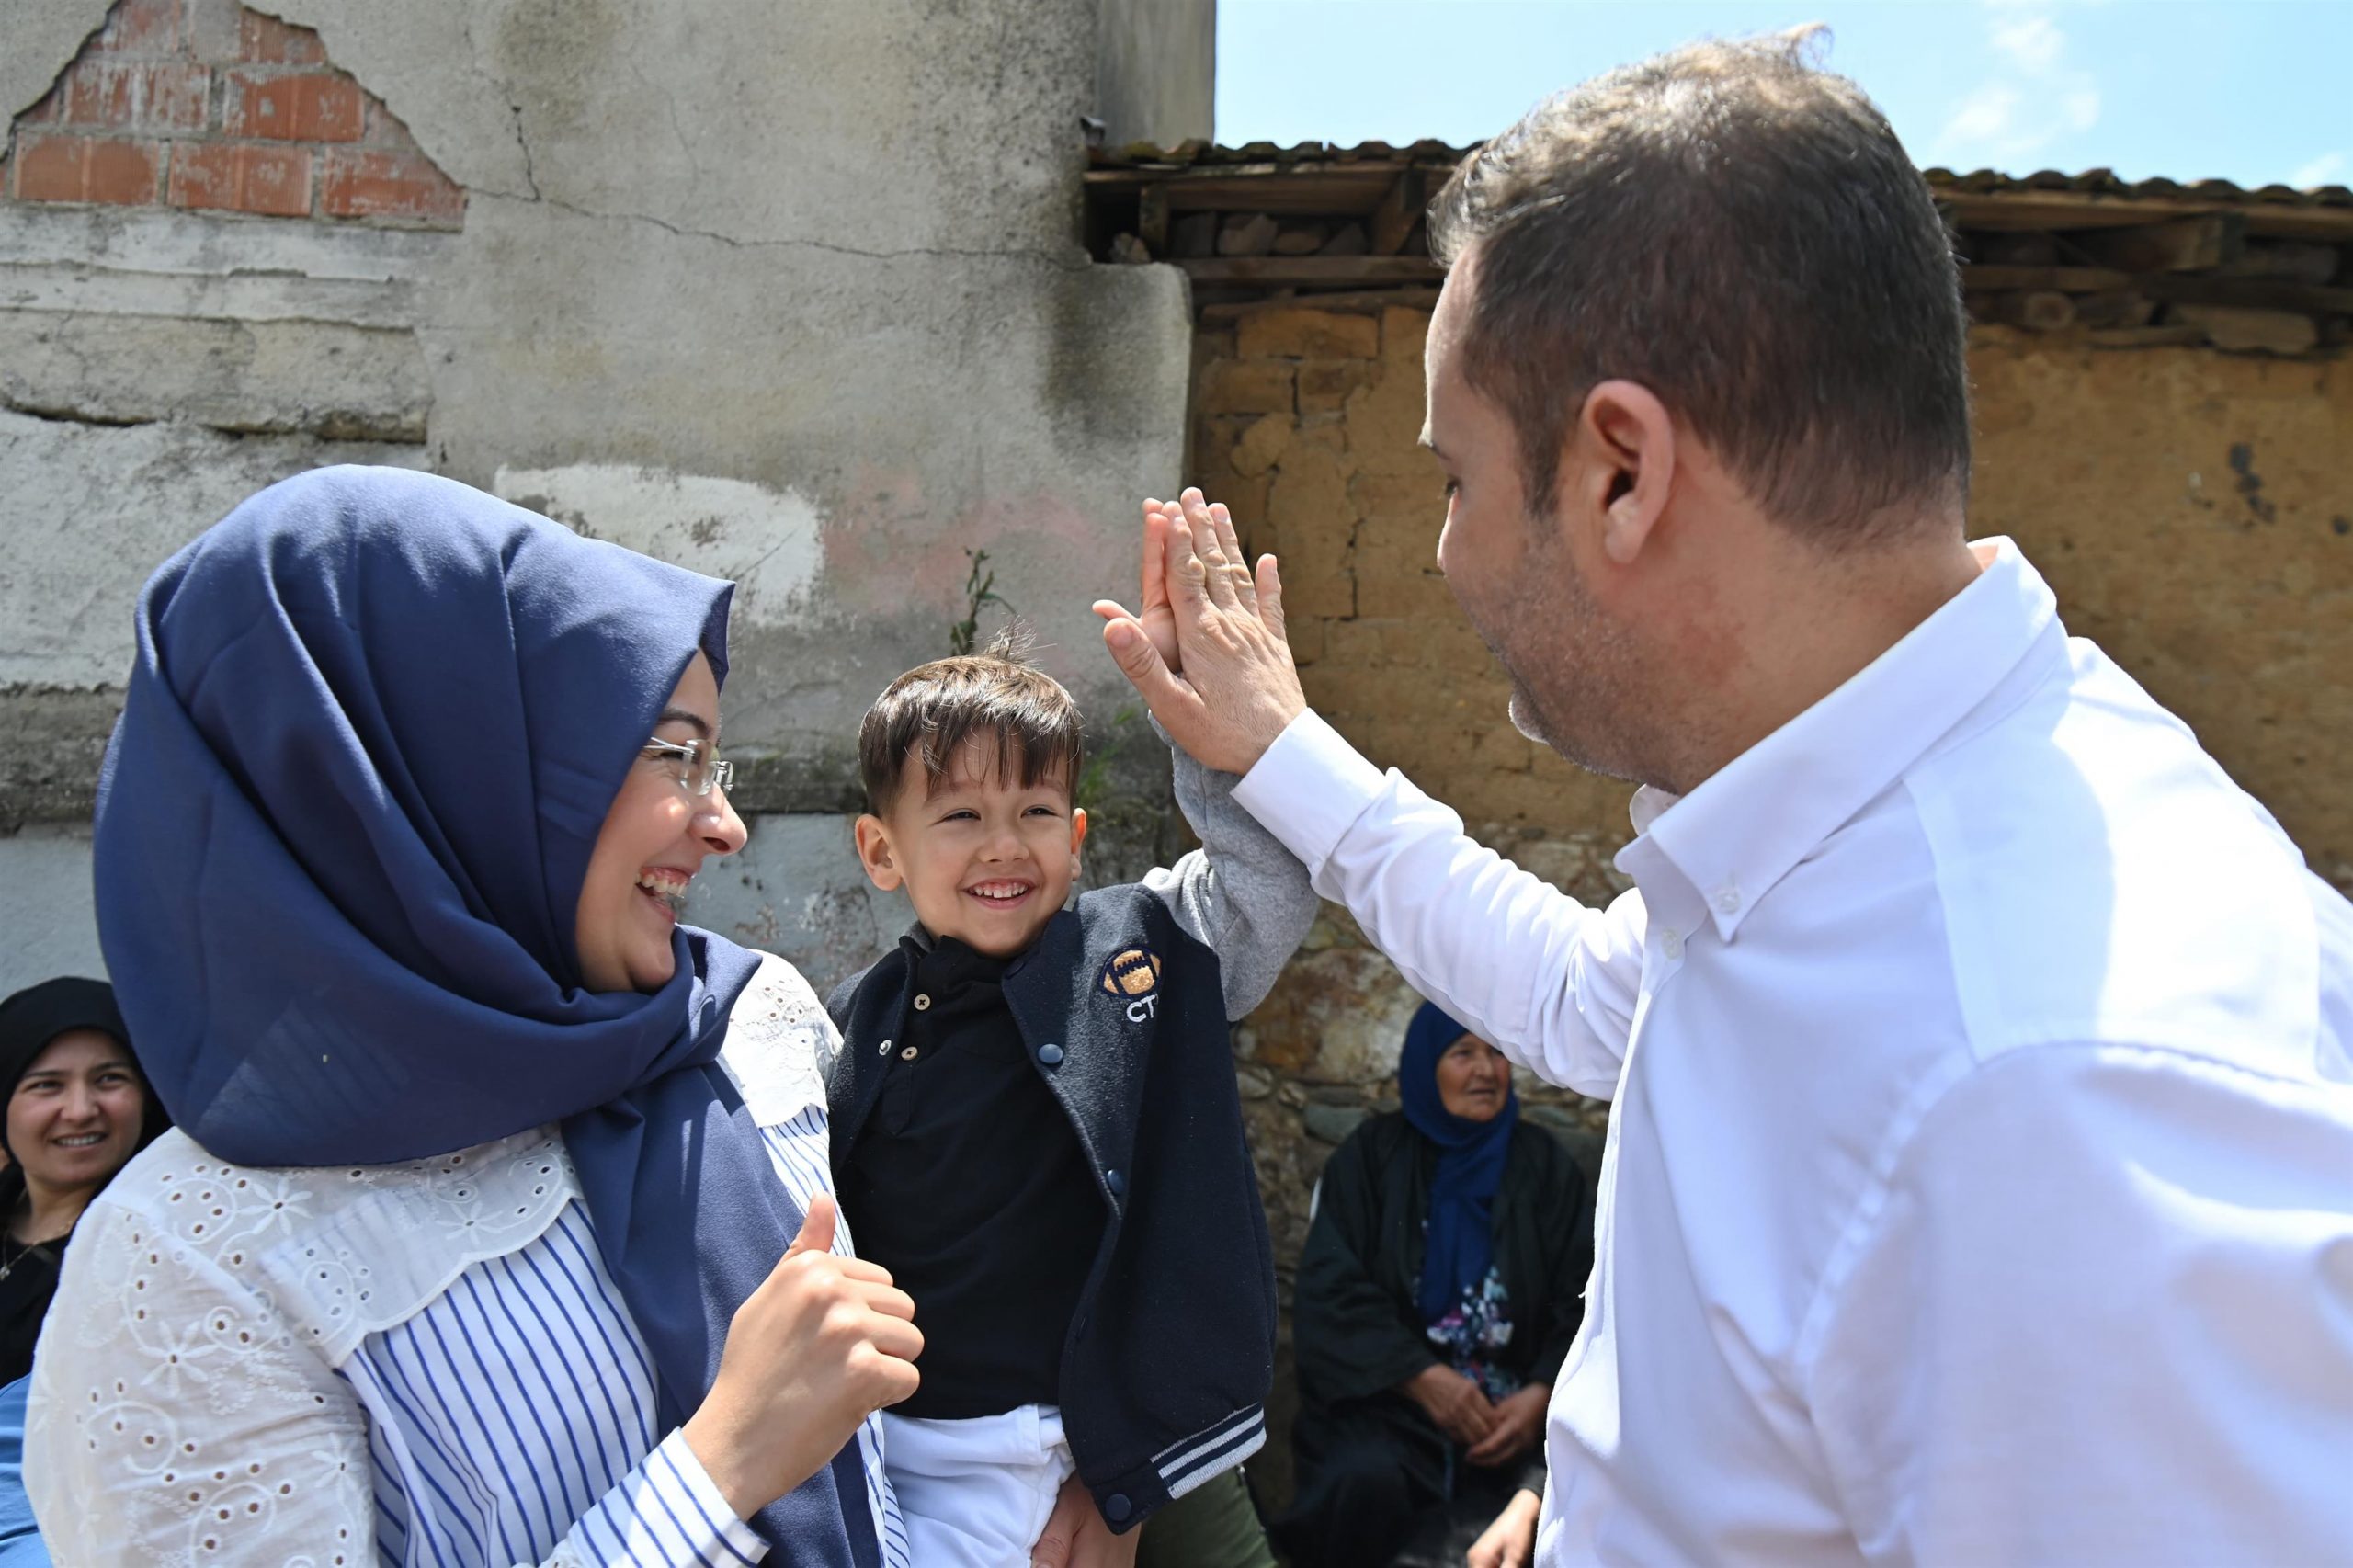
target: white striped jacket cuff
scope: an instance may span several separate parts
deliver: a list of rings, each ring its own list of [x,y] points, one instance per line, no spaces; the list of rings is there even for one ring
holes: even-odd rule
[[[679,1431],[673,1432],[577,1522],[565,1542],[567,1556],[601,1568],[752,1568],[765,1558],[768,1546],[732,1510]]]

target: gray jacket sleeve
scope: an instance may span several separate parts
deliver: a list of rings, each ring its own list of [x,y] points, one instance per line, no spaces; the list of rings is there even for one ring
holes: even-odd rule
[[[1179,808],[1203,845],[1169,868],[1152,870],[1142,884],[1163,900],[1182,929],[1218,953],[1228,1019],[1241,1019],[1263,1000],[1304,937],[1320,906],[1304,866],[1232,797],[1237,776],[1210,770],[1172,744],[1175,793]]]

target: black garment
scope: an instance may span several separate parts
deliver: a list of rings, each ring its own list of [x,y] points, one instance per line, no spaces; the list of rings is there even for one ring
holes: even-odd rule
[[[8,1271],[0,1280],[0,1386],[27,1375],[32,1368],[35,1348],[46,1312],[54,1294],[68,1235],[26,1248],[13,1238],[0,1235],[0,1264]],[[22,1193],[22,1177],[12,1169],[0,1186],[10,1198]]]
[[[1006,965],[1002,991],[1030,1063],[1062,1111],[1084,1154],[1086,1185],[1105,1215],[1081,1294],[1063,1335],[1056,1398],[1080,1476],[1113,1528],[1127,1530],[1167,1502],[1171,1492],[1236,1465],[1264,1441],[1264,1403],[1271,1380],[1276,1312],[1270,1244],[1241,1119],[1217,955],[1182,928],[1160,897],[1139,885],[1094,891],[1054,916],[1029,949]],[[883,1051],[916,995],[915,968],[904,947],[839,989],[828,1004],[846,1041],[828,1085],[836,1180],[855,1168],[859,1144],[900,1046]]]
[[[1415,1536],[1479,1512],[1489,1521],[1518,1486],[1542,1486],[1541,1448],[1511,1465],[1483,1475],[1461,1462],[1461,1453],[1396,1386],[1443,1358],[1425,1335],[1418,1301],[1422,1229],[1437,1149],[1396,1113],[1367,1120],[1330,1156],[1297,1276],[1294,1339],[1302,1406],[1292,1432],[1300,1483],[1296,1503],[1274,1531],[1300,1568],[1376,1568],[1393,1560]],[[1545,1130],[1524,1118],[1516,1128],[1494,1209],[1494,1267],[1508,1295],[1515,1333],[1492,1359],[1528,1382],[1553,1382],[1582,1320],[1582,1293],[1592,1268],[1593,1187],[1566,1150]],[[1446,1504],[1445,1522],[1428,1516]]]
[[[1003,963],[947,937],[928,950],[912,935],[902,945],[915,967],[915,994],[888,1050],[877,1051],[884,1080],[838,1185],[860,1255],[885,1267],[913,1299],[926,1341],[919,1391],[894,1411],[925,1419],[997,1415],[1029,1403],[1055,1403],[1063,1342],[1108,1218],[1074,1131],[1030,1060],[1002,993]]]

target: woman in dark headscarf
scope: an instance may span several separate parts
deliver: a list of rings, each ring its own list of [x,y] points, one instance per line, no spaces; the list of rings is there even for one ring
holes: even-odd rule
[[[1592,1197],[1572,1157],[1545,1131],[1521,1119],[1506,1062],[1434,1005],[1424,1004],[1410,1025],[1397,1072],[1402,1111],[1367,1119],[1327,1161],[1296,1283],[1294,1341],[1302,1404],[1293,1433],[1299,1485],[1296,1503],[1275,1532],[1298,1568],[1374,1568],[1395,1562],[1461,1562],[1464,1547],[1523,1486],[1541,1489],[1543,1415],[1551,1387],[1582,1319],[1580,1295],[1592,1264]]]
[[[676,921],[693,874],[745,842],[717,750],[729,585],[593,540],[447,480],[392,470],[330,469],[286,481],[247,502],[160,568],[141,597],[138,658],[99,788],[95,851],[100,937],[145,1069],[179,1125],[131,1164],[82,1219],[32,1382],[26,1476],[45,1534],[62,1560],[454,1563],[752,1562],[870,1568],[904,1556],[870,1412],[914,1389],[912,1307],[873,1267],[836,1254],[817,1054],[828,1044],[823,1007],[790,967]]]
[[[95,980],[59,977],[19,991],[0,1003],[0,1091],[6,1095],[0,1141],[9,1158],[0,1176],[0,1385],[13,1382],[31,1370],[36,1341],[53,1294],[65,1245],[86,1206],[125,1164],[169,1124],[139,1068],[110,987]]]

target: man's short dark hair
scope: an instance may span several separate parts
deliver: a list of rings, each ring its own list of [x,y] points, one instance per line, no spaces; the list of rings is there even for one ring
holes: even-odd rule
[[[1551,511],[1563,441],[1595,384],[1621,377],[1646,386],[1720,454],[1751,496],[1774,518],[1832,543],[1860,540],[1889,507],[1965,499],[1970,457],[1965,317],[1951,244],[1925,184],[1886,121],[1855,84],[1808,63],[1805,34],[1695,44],[1611,73],[1550,99],[1464,160],[1431,208],[1432,252],[1449,264],[1475,248],[1476,282],[1462,341],[1467,381],[1506,409],[1517,426],[1531,511]]]
[[[918,666],[895,678],[870,709],[861,722],[858,742],[860,773],[870,812],[881,815],[894,802],[902,788],[909,760],[919,760],[930,789],[937,790],[960,754],[973,740],[994,744],[996,777],[1001,781],[1017,775],[1025,790],[1059,777],[1066,791],[1074,791],[1083,758],[1083,728],[1076,704],[1064,687],[1029,661],[1025,637],[1008,628],[981,653],[949,657]]]

